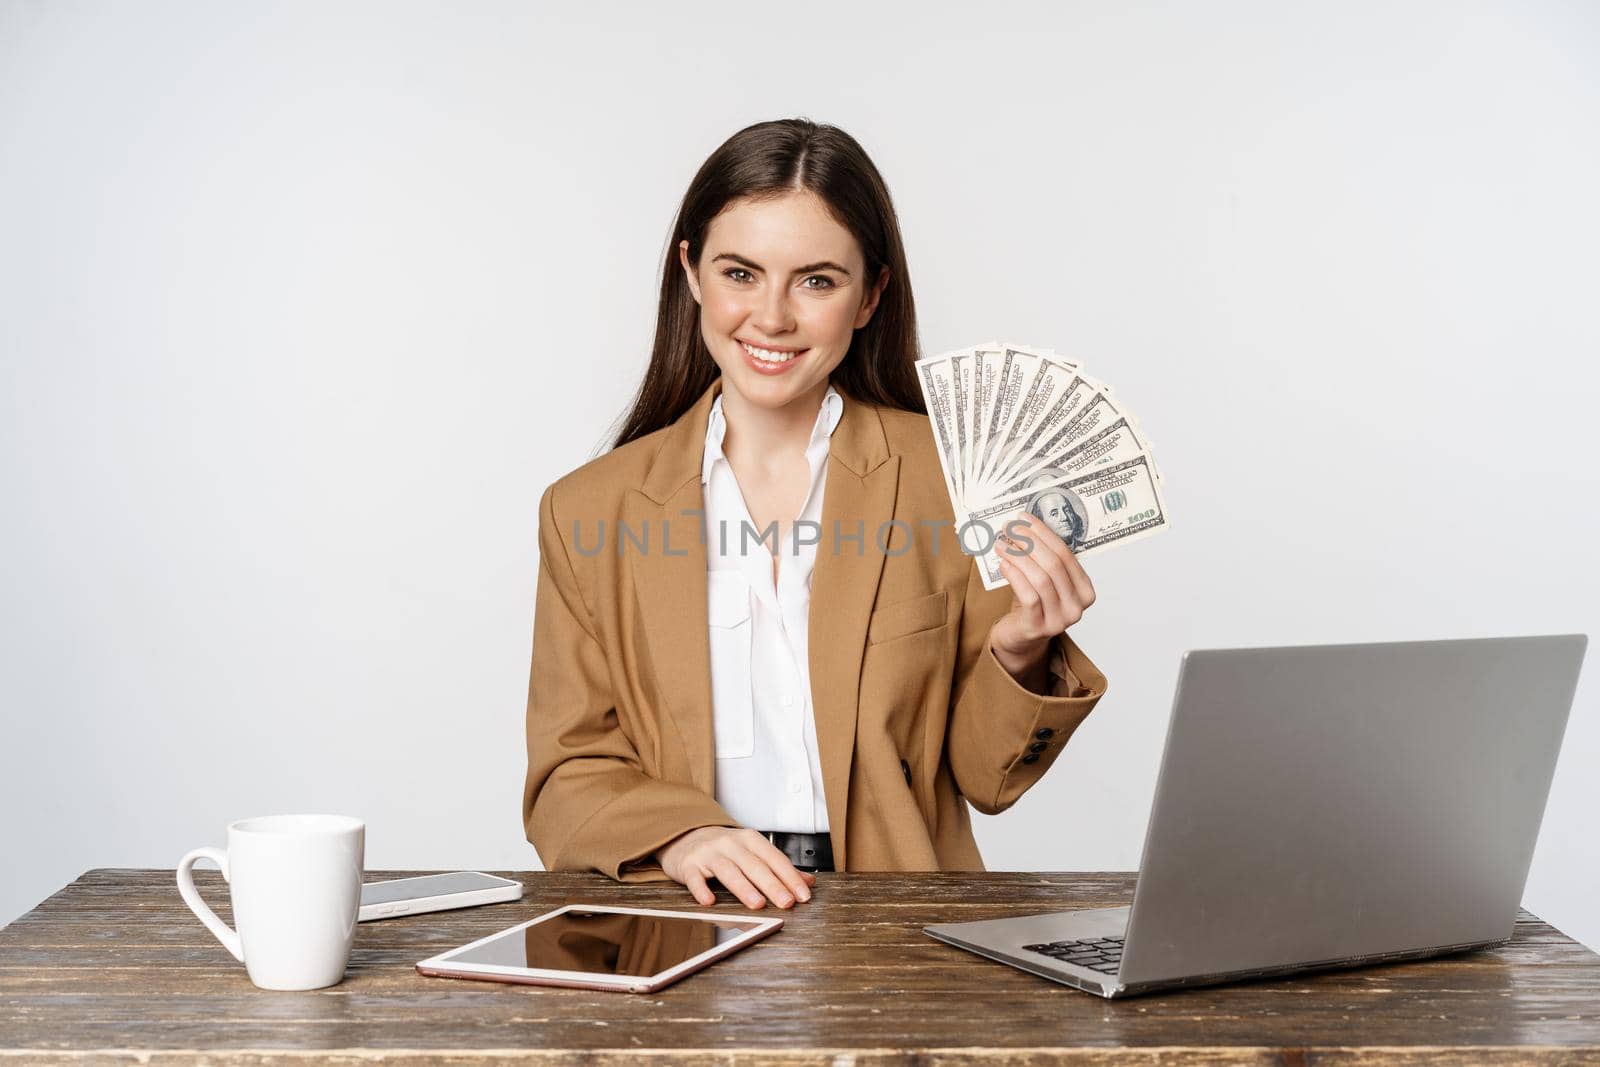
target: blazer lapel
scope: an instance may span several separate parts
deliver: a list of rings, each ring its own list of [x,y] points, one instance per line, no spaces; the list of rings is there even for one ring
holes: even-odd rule
[[[808,626],[811,685],[835,868],[846,870],[846,835],[849,794],[860,690],[859,680],[868,626],[885,557],[876,540],[883,524],[893,517],[898,481],[899,457],[891,455],[876,407],[846,396],[843,412],[830,441],[830,457],[821,518],[821,533],[813,574]]]
[[[700,477],[705,435],[713,400],[722,387],[719,375],[691,409],[670,425],[642,485],[629,494],[623,517],[634,532],[649,530],[648,548],[627,545],[650,662],[659,690],[686,750],[694,785],[714,797],[714,747],[709,654],[704,500]]]

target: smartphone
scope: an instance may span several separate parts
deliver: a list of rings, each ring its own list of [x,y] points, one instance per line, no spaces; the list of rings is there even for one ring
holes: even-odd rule
[[[431,912],[521,899],[524,887],[518,882],[478,872],[454,872],[363,884],[358,922],[401,915]]]

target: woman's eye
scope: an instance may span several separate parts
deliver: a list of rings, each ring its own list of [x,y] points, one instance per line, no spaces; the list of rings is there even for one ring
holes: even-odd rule
[[[724,275],[737,282],[741,282],[746,279],[739,277],[735,277],[735,275],[743,275],[749,278],[749,272],[741,268],[733,267],[735,268],[729,268],[723,271]]]
[[[813,275],[804,280],[808,283],[812,281],[822,281],[824,284],[820,286],[810,286],[809,283],[806,287],[818,290],[832,288],[834,284],[830,278],[820,275]]]

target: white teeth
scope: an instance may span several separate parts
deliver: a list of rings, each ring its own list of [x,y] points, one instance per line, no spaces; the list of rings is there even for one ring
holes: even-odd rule
[[[747,343],[740,341],[741,344],[750,355],[763,361],[774,363],[779,363],[788,361],[800,353],[776,352],[755,347]]]

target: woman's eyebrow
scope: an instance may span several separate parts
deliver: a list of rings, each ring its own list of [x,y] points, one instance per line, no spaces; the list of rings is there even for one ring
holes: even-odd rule
[[[796,268],[792,273],[799,274],[822,270],[829,270],[837,272],[846,276],[850,276],[850,272],[838,264],[831,261],[820,261]],[[714,257],[713,262],[725,259],[731,260],[745,267],[755,270],[765,270],[760,265],[747,258],[735,253],[725,252]]]

